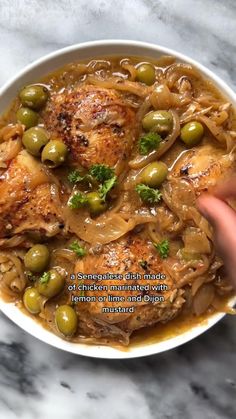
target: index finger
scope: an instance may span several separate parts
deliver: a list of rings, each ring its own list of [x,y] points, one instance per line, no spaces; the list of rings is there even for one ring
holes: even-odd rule
[[[232,198],[236,197],[236,175],[235,173],[232,177],[226,180],[221,182],[212,190],[212,194],[216,197],[223,200],[228,198]]]

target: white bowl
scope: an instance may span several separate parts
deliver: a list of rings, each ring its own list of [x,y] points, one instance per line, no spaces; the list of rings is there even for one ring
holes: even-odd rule
[[[112,40],[104,40],[102,41],[96,41],[79,44],[65,48],[50,54],[36,61],[25,68],[3,86],[0,90],[0,115],[7,108],[21,87],[26,84],[37,81],[50,72],[68,63],[78,60],[84,60],[101,56],[121,55],[126,56],[131,56],[131,55],[157,58],[161,55],[173,55],[179,61],[185,62],[193,65],[202,73],[204,77],[212,80],[218,89],[236,106],[236,95],[221,79],[204,66],[182,54],[160,46],[136,41]],[[159,342],[131,347],[128,351],[123,351],[109,347],[94,345],[87,345],[67,342],[45,329],[38,323],[19,310],[14,304],[6,303],[0,299],[0,308],[5,315],[24,330],[40,340],[60,349],[77,354],[93,357],[102,358],[131,358],[145,356],[162,352],[172,349],[189,341],[206,331],[225,316],[221,313],[217,313],[201,324],[175,337]]]

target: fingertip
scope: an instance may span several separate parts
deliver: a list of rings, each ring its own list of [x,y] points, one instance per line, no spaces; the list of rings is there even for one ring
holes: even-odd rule
[[[214,196],[207,194],[202,194],[197,201],[197,206],[200,212],[213,226],[222,231],[227,231],[232,233],[232,229],[235,230],[236,226],[236,213],[226,202],[221,200]]]
[[[208,219],[210,218],[211,213],[209,210],[211,206],[215,199],[212,195],[209,195],[208,193],[204,193],[200,195],[196,201],[196,205],[198,209],[203,216]]]
[[[217,184],[212,192],[215,197],[216,195],[216,197],[224,200],[225,199],[236,196],[236,174],[233,174],[230,178],[221,181]]]

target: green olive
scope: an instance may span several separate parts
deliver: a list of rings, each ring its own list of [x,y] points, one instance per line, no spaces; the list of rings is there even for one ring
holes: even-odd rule
[[[17,121],[18,121],[26,127],[26,129],[28,129],[35,126],[38,122],[39,116],[36,112],[29,108],[24,107],[20,107],[22,108],[19,108],[16,114]]]
[[[77,315],[75,311],[71,306],[67,305],[62,305],[57,308],[55,314],[55,319],[56,325],[58,329],[63,335],[67,336],[71,336],[76,332],[78,321]]]
[[[158,161],[159,162],[154,162],[147,165],[143,171],[141,173],[141,182],[149,186],[154,188],[159,187],[166,178],[168,173],[168,169],[165,163]]]
[[[100,197],[98,192],[91,192],[86,195],[88,200],[88,204],[90,212],[92,215],[96,215],[102,212],[107,209],[107,203],[103,201]]]
[[[37,289],[32,287],[33,288],[27,288],[24,293],[23,298],[23,302],[25,307],[29,312],[33,314],[37,314],[40,313],[41,309],[41,297]]]
[[[136,77],[138,81],[150,86],[151,85],[155,82],[155,69],[153,65],[146,63],[142,64],[140,64],[137,68]]]
[[[41,156],[42,162],[50,168],[54,168],[64,163],[65,160],[68,153],[68,150],[66,146],[62,141],[58,140],[52,140],[48,142],[48,143],[44,148]]]
[[[188,146],[192,146],[196,145],[200,142],[202,138],[204,133],[204,129],[202,124],[201,123],[196,121],[192,121],[184,125],[181,131],[180,137],[183,142]]]
[[[22,105],[30,108],[35,110],[39,110],[46,104],[49,95],[48,90],[45,86],[37,85],[32,85],[24,87],[20,92],[19,95]]]
[[[42,272],[48,265],[50,257],[49,251],[46,245],[38,244],[32,247],[25,255],[24,260],[25,267],[32,272],[37,273]]]
[[[22,142],[28,152],[34,156],[40,156],[42,150],[48,142],[49,140],[49,135],[45,129],[40,127],[33,127],[29,129],[23,134],[22,141]]]
[[[39,280],[38,285],[37,287],[40,294],[46,297],[51,298],[55,296],[61,292],[65,284],[65,278],[61,275],[60,275],[58,271],[54,269],[51,269],[48,273],[48,281],[44,282],[44,281]]]
[[[152,111],[145,115],[142,121],[142,125],[145,131],[154,131],[160,134],[168,134],[171,130],[173,126],[173,118],[170,112],[164,110],[161,110],[157,111]]]

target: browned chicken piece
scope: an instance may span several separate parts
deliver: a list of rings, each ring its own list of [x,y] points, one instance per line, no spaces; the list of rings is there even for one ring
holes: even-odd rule
[[[42,165],[25,151],[21,151],[16,158],[12,160],[8,168],[3,174],[0,179],[0,237],[9,237],[15,234],[35,230],[43,233],[47,236],[52,236],[60,231],[60,227],[63,228],[58,206],[56,204],[57,189],[56,185],[50,182],[49,176]]]
[[[126,160],[130,153],[135,140],[136,128],[136,122],[135,113],[133,109],[125,103],[121,95],[116,90],[101,88],[90,85],[77,86],[74,90],[56,94],[52,94],[48,105],[45,110],[44,116],[46,127],[52,135],[63,140],[70,150],[72,162],[87,168],[94,164],[105,164],[116,168],[117,175],[122,169],[122,162]]]
[[[103,337],[108,333],[118,334],[124,332],[132,333],[132,331],[160,322],[165,322],[176,316],[179,312],[184,302],[182,289],[177,289],[173,279],[169,275],[165,265],[165,261],[161,259],[151,242],[147,238],[146,240],[131,232],[129,235],[117,241],[104,246],[101,255],[89,254],[81,260],[77,262],[75,271],[87,274],[103,274],[110,273],[123,275],[123,279],[113,280],[103,280],[98,282],[87,279],[83,280],[85,285],[89,284],[106,285],[108,290],[96,291],[85,291],[85,296],[102,296],[106,297],[106,302],[79,302],[77,306],[82,324],[84,318],[84,331],[86,334],[86,328],[91,327],[93,333],[98,337],[98,333]],[[141,291],[137,290],[114,291],[109,288],[115,285],[135,285],[146,286],[147,288]],[[106,309],[104,312],[104,306],[112,310],[119,306],[129,308],[134,307],[133,312],[119,313],[110,312]],[[152,279],[143,277],[144,274],[160,274],[166,276],[162,279]],[[140,279],[126,279],[125,276],[129,272],[142,275]],[[127,301],[128,298],[134,296],[142,296],[142,301]],[[123,297],[125,301],[107,301],[112,297]],[[164,298],[164,301],[153,302],[152,298],[158,296]],[[152,286],[159,286],[159,289],[152,290]]]
[[[196,208],[196,198],[203,192],[210,191],[218,182],[231,174],[235,167],[235,157],[233,153],[225,154],[222,149],[216,148],[215,144],[202,144],[201,147],[197,147],[193,149],[187,150],[181,154],[168,176],[168,182],[163,185],[163,198],[168,207],[181,219],[186,221],[194,219],[199,224],[201,218],[199,213]]]
[[[215,144],[205,144],[184,152],[177,161],[170,173],[168,178],[170,181],[176,178],[181,178],[187,180],[188,182],[194,189],[197,194],[202,191],[206,191],[216,184],[218,181],[226,176],[230,176],[232,169],[235,168],[235,158],[233,153],[227,154],[220,148],[216,148]]]

